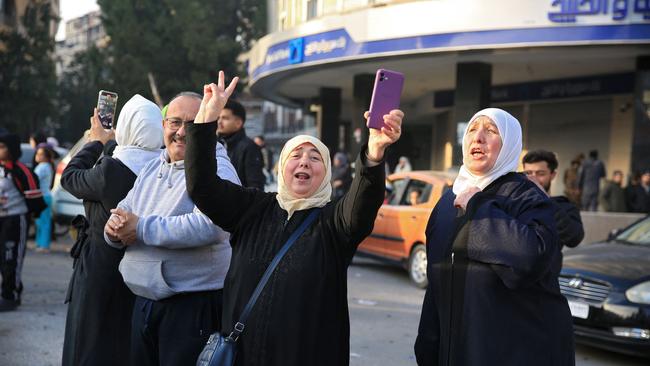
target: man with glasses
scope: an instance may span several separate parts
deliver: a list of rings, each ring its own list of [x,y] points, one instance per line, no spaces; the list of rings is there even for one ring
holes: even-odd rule
[[[159,159],[155,159],[142,169],[132,189],[113,211],[104,229],[107,243],[116,247],[128,246],[119,267],[126,284],[136,297],[132,318],[131,345],[131,363],[135,365],[193,365],[211,333],[221,328],[222,287],[229,265],[231,253],[228,234],[214,224],[196,208],[186,192],[184,164],[185,148],[185,123],[193,120],[200,107],[201,95],[184,91],[170,102],[163,120],[165,148]],[[217,144],[218,176],[238,184],[239,180],[223,146]]]
[[[522,159],[524,172],[530,180],[537,184],[548,197],[555,203],[556,208],[555,219],[560,240],[562,246],[575,247],[581,242],[584,237],[584,232],[579,209],[564,196],[554,196],[550,197],[550,190],[552,180],[556,177],[558,164],[557,158],[553,152],[542,150],[536,150],[527,153]]]

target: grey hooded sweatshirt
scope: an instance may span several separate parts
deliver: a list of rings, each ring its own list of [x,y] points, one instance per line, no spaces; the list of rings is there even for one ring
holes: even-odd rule
[[[153,300],[159,300],[181,293],[221,289],[230,263],[231,251],[228,233],[212,223],[210,219],[198,210],[186,192],[184,161],[168,162],[167,150],[162,150],[160,157],[151,161],[142,169],[129,193],[117,206],[139,216],[136,243],[127,247],[125,254],[119,265],[119,269],[126,284],[134,294]],[[219,143],[216,150],[218,165],[218,176],[238,184],[240,182],[223,146]],[[123,247],[123,243],[110,241],[105,232],[105,238],[108,244],[115,247]]]

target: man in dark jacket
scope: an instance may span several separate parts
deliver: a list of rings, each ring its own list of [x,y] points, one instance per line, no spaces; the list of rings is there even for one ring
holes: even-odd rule
[[[600,183],[600,179],[606,177],[606,170],[603,162],[598,159],[598,150],[592,150],[589,154],[589,158],[583,162],[579,179],[579,186],[581,190],[581,195],[582,209],[586,211],[597,211]]]
[[[612,180],[606,182],[605,186],[601,195],[601,202],[602,206],[606,212],[627,212],[625,193],[624,189],[622,188],[623,174],[620,170],[613,171]]]
[[[575,247],[581,242],[584,237],[584,232],[579,209],[564,196],[552,196],[551,201],[555,203],[556,208],[555,219],[561,244],[564,246]],[[524,171],[528,178],[543,188],[544,192],[550,196],[550,189],[552,180],[556,177],[558,164],[557,158],[553,152],[542,150],[536,150],[527,153],[522,160]]]
[[[265,182],[265,177],[263,173],[263,167],[264,163],[260,149],[255,142],[246,136],[244,125],[246,118],[246,112],[243,106],[238,102],[234,100],[228,100],[220,115],[218,122],[217,134],[223,141],[232,164],[235,168],[243,187],[251,187],[263,190]]]
[[[631,183],[626,189],[627,197],[630,211],[640,213],[650,213],[650,170],[647,170],[641,175],[637,184]]]
[[[22,265],[25,253],[29,219],[29,214],[34,213],[37,217],[45,207],[45,203],[38,185],[38,181],[30,169],[18,160],[21,155],[19,136],[4,131],[0,136],[0,271],[2,275],[2,287],[0,299],[0,312],[13,310],[21,304],[20,296],[23,286],[21,280]]]

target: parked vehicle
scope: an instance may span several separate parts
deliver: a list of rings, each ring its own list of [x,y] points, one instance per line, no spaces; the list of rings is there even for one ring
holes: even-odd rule
[[[52,190],[52,208],[54,221],[58,224],[68,227],[75,216],[85,214],[82,200],[75,197],[65,190],[60,184],[61,176],[71,158],[79,152],[87,142],[87,137],[84,135],[70,150],[67,155],[65,155],[57,165],[55,174],[54,183]]]
[[[453,182],[454,176],[448,173],[435,171],[413,171],[394,174],[388,177],[386,200],[378,212],[372,233],[361,244],[357,250],[361,253],[383,260],[399,264],[407,270],[411,279],[416,286],[424,289],[427,285],[426,270],[427,266],[425,229],[432,209],[446,190],[450,188]]]
[[[567,299],[573,316],[575,338],[577,342],[618,352],[640,356],[650,357],[650,215],[625,228],[611,233],[607,241],[584,245],[565,251],[562,271],[559,280],[561,291]]]

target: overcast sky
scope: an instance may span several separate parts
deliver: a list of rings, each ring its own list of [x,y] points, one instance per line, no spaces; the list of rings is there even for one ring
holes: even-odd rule
[[[61,40],[65,38],[65,25],[66,21],[83,15],[94,10],[98,10],[99,8],[95,0],[60,0],[60,11],[61,19],[56,37],[56,40]]]

